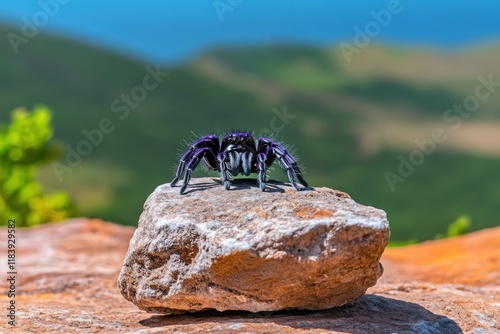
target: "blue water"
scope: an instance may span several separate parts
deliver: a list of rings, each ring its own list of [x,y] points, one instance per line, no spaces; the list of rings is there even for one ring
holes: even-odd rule
[[[111,0],[58,0],[67,3],[60,6],[42,30],[67,36],[130,54],[148,61],[173,63],[186,61],[202,52],[222,46],[235,46],[252,44],[297,43],[338,47],[341,42],[353,43],[355,26],[363,30],[366,24],[374,19],[369,12],[386,9],[391,1],[371,0],[339,0],[335,1],[319,0],[300,1],[296,0],[147,0],[143,1]],[[399,13],[391,15],[390,23],[372,38],[376,43],[393,43],[435,47],[448,49],[500,40],[500,2],[491,0],[465,1],[400,0]],[[23,17],[31,21],[42,9],[42,3],[52,3],[57,0],[14,0],[0,3],[0,21],[19,27],[23,26]],[[215,8],[216,3],[228,4],[228,9],[220,16]]]

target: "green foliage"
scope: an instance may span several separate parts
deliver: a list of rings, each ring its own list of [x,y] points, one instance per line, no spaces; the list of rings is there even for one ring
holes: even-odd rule
[[[466,234],[470,232],[471,220],[468,215],[461,215],[453,222],[449,225],[446,234],[439,234],[434,237],[434,239],[440,239],[453,237],[462,235]],[[419,243],[418,239],[414,238],[406,241],[390,241],[387,247],[398,247],[410,245]]]
[[[436,239],[446,238],[453,237],[466,234],[470,232],[471,220],[469,216],[467,215],[461,215],[453,222],[449,225],[447,231],[445,235],[441,234],[436,235],[435,238]]]
[[[447,232],[447,237],[452,237],[461,235],[469,233],[470,229],[471,221],[470,217],[466,215],[461,215],[461,216],[457,218],[454,222],[449,225]]]
[[[12,122],[8,125],[0,125],[0,225],[6,225],[9,219],[16,219],[17,226],[32,226],[48,222],[59,221],[71,216],[73,212],[73,206],[69,197],[66,193],[60,192],[45,194],[41,185],[35,178],[37,170],[43,165],[57,158],[59,152],[54,145],[49,143],[53,133],[51,122],[51,113],[46,107],[37,106],[31,114],[23,109],[14,110],[12,114]]]

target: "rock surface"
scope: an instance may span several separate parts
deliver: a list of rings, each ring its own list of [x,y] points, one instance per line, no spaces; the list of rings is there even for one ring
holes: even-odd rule
[[[179,187],[173,188],[168,185],[159,186],[148,198],[125,260],[118,284],[124,297],[142,309],[152,313],[182,313],[214,309],[219,311],[242,310],[255,312],[299,309],[318,310],[341,306],[363,295],[367,289],[375,284],[382,273],[379,261],[389,239],[389,228],[385,212],[358,204],[345,193],[325,188],[298,192],[288,184],[274,184],[269,192],[260,191],[253,180],[237,180],[233,182],[233,191],[227,191],[210,178],[192,179],[191,190],[185,195],[179,195]]]
[[[458,277],[499,277],[500,266],[477,266],[459,259],[453,254],[465,254],[469,258],[480,261],[484,258],[498,262],[500,258],[500,227],[449,239],[434,241],[418,245],[386,250],[381,260],[386,269],[378,284],[357,300],[339,308],[314,312],[297,310],[255,313],[241,312],[208,312],[183,315],[152,315],[140,310],[121,296],[116,283],[134,228],[81,218],[62,223],[52,224],[17,231],[19,272],[17,287],[17,325],[15,329],[7,325],[3,313],[0,323],[0,333],[215,333],[350,333],[363,334],[376,333],[491,334],[500,333],[500,280],[491,279],[484,287],[480,280],[468,280],[466,285],[451,285],[449,281],[450,273]],[[0,279],[0,308],[8,304],[6,280]],[[6,258],[5,248],[0,246],[0,258]],[[6,229],[0,228],[0,237],[5,241]],[[407,261],[415,261],[415,266],[406,265]],[[449,254],[450,260],[443,258],[444,253]],[[436,262],[446,264],[436,268]]]
[[[500,236],[497,229],[487,229],[455,238],[446,239],[441,242],[429,241],[411,247],[389,248],[384,252],[384,267],[391,277],[397,277],[401,280],[416,280],[437,283],[448,282],[446,283],[473,285],[491,285],[498,286],[500,282]],[[448,247],[443,247],[444,243]]]

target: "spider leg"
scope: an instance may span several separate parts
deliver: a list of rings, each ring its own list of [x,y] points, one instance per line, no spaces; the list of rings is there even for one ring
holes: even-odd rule
[[[192,145],[189,148],[183,155],[180,160],[179,164],[177,168],[175,177],[171,182],[171,187],[174,187],[185,172],[186,163],[192,159],[197,150],[201,148],[206,147],[212,148],[214,153],[213,158],[206,156],[205,160],[211,169],[217,169],[217,166],[215,166],[215,156],[219,149],[219,143],[217,135],[207,135],[199,139]]]
[[[227,157],[226,153],[222,152],[217,155],[217,160],[219,164],[220,168],[221,177],[223,182],[224,187],[228,190],[230,189],[230,185],[231,185],[228,173],[229,171],[227,164]]]
[[[300,190],[300,189],[295,180],[295,176],[299,181],[304,187],[308,187],[307,182],[303,179],[302,174],[298,166],[294,157],[289,154],[285,148],[281,145],[277,144],[272,146],[271,148],[273,152],[276,156],[278,160],[287,173],[289,179],[292,184],[296,190]]]
[[[266,182],[265,184],[266,178],[267,165],[266,162],[266,154],[264,153],[258,153],[257,158],[258,179],[259,186],[262,191],[264,191],[266,187]]]
[[[296,159],[290,154],[287,151],[285,156],[287,159],[287,160],[291,166],[295,175],[299,181],[304,187],[308,187],[308,184],[304,179],[299,167],[298,167]]]
[[[296,160],[286,149],[283,145],[268,138],[260,138],[258,147],[261,151],[265,150],[266,160],[269,165],[269,161],[273,162],[275,158],[277,159],[284,170],[285,170],[290,181],[296,190],[300,190],[295,178],[305,187],[309,187],[307,183],[304,179],[301,172]]]
[[[175,177],[174,178],[170,183],[171,187],[174,187],[178,182],[183,173],[184,173],[185,169],[186,162],[190,160],[192,157],[193,152],[195,151],[195,147],[191,146],[184,154],[181,158],[179,164],[177,168]]]
[[[205,147],[197,150],[194,154],[189,162],[186,167],[186,171],[184,177],[183,184],[180,190],[180,194],[184,194],[185,191],[190,180],[192,171],[195,169],[201,159],[207,152],[211,152],[211,148]]]
[[[286,159],[285,156],[277,156],[278,160],[282,166],[285,170],[290,181],[296,190],[300,190],[300,188],[296,182],[295,179],[295,174],[293,170],[293,168]]]

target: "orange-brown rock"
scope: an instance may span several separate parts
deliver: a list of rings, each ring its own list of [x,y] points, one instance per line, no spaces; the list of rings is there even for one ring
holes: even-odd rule
[[[437,283],[447,283],[483,286],[487,285],[500,286],[500,228],[491,228],[462,236],[434,241],[428,241],[420,244],[404,247],[387,249],[384,254],[383,261],[386,272],[386,277],[404,281],[413,280]]]
[[[484,282],[476,280],[468,281],[466,285],[452,285],[441,270],[431,278],[435,283],[428,283],[431,276],[419,275],[420,272],[431,272],[434,265],[431,254],[427,254],[425,249],[416,250],[420,245],[388,250],[388,257],[382,256],[382,262],[389,267],[379,283],[358,300],[339,308],[313,312],[291,310],[287,311],[263,313],[233,312],[212,312],[177,316],[173,315],[162,316],[148,314],[123,298],[115,284],[134,228],[106,223],[96,220],[76,219],[64,223],[50,224],[29,229],[19,229],[16,234],[18,242],[17,323],[15,329],[8,326],[4,314],[0,319],[0,333],[249,333],[437,333],[450,334],[461,333],[490,334],[499,333],[500,283],[495,278]],[[463,247],[460,240],[476,240],[473,246],[467,242],[467,256],[479,261],[484,257],[498,262],[500,255],[499,246],[485,247],[489,240],[488,235],[500,235],[500,227],[459,237],[431,242],[432,252],[441,253],[440,249],[452,255]],[[446,268],[452,268],[457,277],[498,277],[499,266],[470,267],[460,258],[448,263]],[[416,256],[423,259],[412,267],[392,257],[392,251],[402,256],[406,251],[410,260]],[[0,307],[7,305],[7,283],[3,278],[0,282]],[[0,258],[7,259],[3,241],[0,245]],[[0,228],[0,235],[5,241],[6,229]]]
[[[384,211],[356,203],[347,194],[326,188],[298,192],[289,184],[273,184],[271,191],[262,192],[255,184],[255,180],[234,180],[232,191],[228,191],[207,177],[191,180],[192,190],[181,196],[179,190],[167,184],[157,187],[147,200],[129,249],[118,282],[123,296],[141,309],[154,313],[175,314],[213,309],[218,311],[237,310],[257,312],[290,309],[321,310],[343,305],[363,295],[369,287],[374,285],[382,273],[379,260],[389,240],[389,225]],[[263,218],[259,212],[267,212]]]

